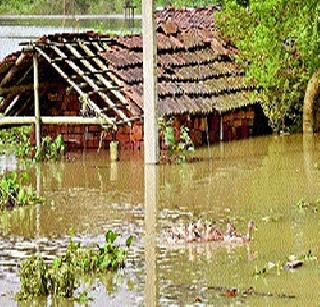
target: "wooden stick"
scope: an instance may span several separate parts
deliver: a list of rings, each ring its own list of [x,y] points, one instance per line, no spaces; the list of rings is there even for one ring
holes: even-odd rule
[[[49,116],[45,116],[40,118],[41,124],[60,125],[104,125],[109,123],[103,119],[99,117],[92,117],[70,116],[55,116],[51,117]],[[35,117],[31,116],[6,116],[4,117],[0,117],[0,126],[9,125],[20,125],[35,124]]]
[[[37,52],[34,52],[33,57],[34,78],[34,105],[35,125],[35,132],[36,144],[39,149],[40,147],[41,142],[40,127],[40,115],[39,96],[39,88],[38,69],[38,56]]]

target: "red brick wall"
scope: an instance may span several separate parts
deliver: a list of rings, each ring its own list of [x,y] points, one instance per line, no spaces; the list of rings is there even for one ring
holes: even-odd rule
[[[97,125],[41,125],[41,135],[45,136],[49,135],[53,138],[60,134],[63,136],[68,150],[85,149],[98,149],[100,140],[102,147],[108,149],[114,133],[115,140],[119,141],[120,149],[143,149],[143,123],[137,120],[131,127],[127,126],[119,127],[116,132],[102,132],[101,126]],[[180,128],[181,125],[187,125],[190,130],[190,136],[197,148],[207,142],[206,125],[208,120],[208,131],[209,143],[212,144],[219,141],[220,129],[220,118],[218,114],[211,114],[207,117],[199,116],[180,116],[175,118],[173,122],[176,132],[176,139],[179,140]],[[249,111],[239,111],[226,114],[223,117],[224,140],[232,140],[245,138],[249,138],[249,130],[253,120],[253,112]],[[159,139],[162,149],[165,149],[164,140]],[[74,111],[64,111],[67,112],[76,112]],[[31,137],[34,141],[34,136]]]

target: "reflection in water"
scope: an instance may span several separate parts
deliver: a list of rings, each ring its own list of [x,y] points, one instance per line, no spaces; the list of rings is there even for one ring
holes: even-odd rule
[[[156,254],[157,236],[157,217],[156,219],[157,211],[158,169],[158,167],[153,165],[144,165],[144,206],[145,214],[144,218],[145,228],[144,240],[145,244],[144,246],[145,250],[145,276],[144,305],[152,307],[157,305],[157,258]]]
[[[259,138],[227,143],[210,147],[212,161],[207,159],[207,149],[198,149],[196,154],[205,158],[201,162],[181,165],[156,166],[144,167],[143,154],[138,152],[122,152],[120,162],[110,163],[108,152],[90,153],[72,162],[44,163],[29,169],[34,187],[40,184],[41,194],[48,200],[45,204],[35,207],[22,208],[0,215],[0,306],[13,305],[13,296],[18,287],[17,266],[23,257],[38,248],[48,259],[66,247],[70,227],[74,226],[78,241],[85,245],[103,241],[103,234],[110,228],[125,235],[134,234],[137,238],[130,252],[123,283],[110,295],[98,287],[95,297],[97,306],[117,304],[134,305],[186,305],[201,301],[205,304],[224,305],[243,303],[254,306],[265,305],[282,305],[291,303],[277,297],[241,297],[230,300],[221,289],[236,287],[243,290],[252,286],[256,291],[292,294],[296,296],[293,302],[296,306],[316,305],[320,300],[319,292],[313,291],[320,287],[318,263],[308,263],[294,273],[282,271],[280,276],[270,274],[265,278],[253,279],[255,267],[261,268],[269,261],[285,260],[289,254],[305,254],[310,248],[315,256],[320,254],[317,234],[320,230],[319,215],[309,212],[300,213],[292,207],[300,199],[314,201],[319,198],[320,177],[319,172],[313,165],[320,157],[318,137],[314,136],[310,146],[306,146],[301,135]],[[259,228],[251,245],[226,248],[203,244],[182,249],[169,249],[159,246],[162,230],[181,222],[187,222],[199,219],[216,221],[222,225],[228,220],[234,220],[240,233],[245,232],[248,220],[253,219]],[[7,292],[6,296],[1,296],[1,292]]]

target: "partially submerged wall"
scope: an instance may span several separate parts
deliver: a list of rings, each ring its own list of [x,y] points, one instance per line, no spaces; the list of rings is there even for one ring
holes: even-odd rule
[[[41,125],[41,133],[43,137],[48,135],[54,138],[60,134],[63,136],[68,150],[79,150],[104,148],[108,150],[111,140],[117,140],[121,150],[134,150],[143,149],[143,123],[140,121],[135,121],[132,126],[121,126],[115,131],[106,131],[99,125]],[[215,112],[207,114],[207,116],[199,115],[192,116],[188,115],[174,116],[173,123],[176,133],[176,139],[179,140],[179,133],[181,125],[185,125],[189,127],[189,131],[190,136],[193,141],[195,146],[198,147],[208,143],[213,144],[220,141],[220,134],[221,118],[219,113]],[[227,113],[222,115],[223,140],[228,141],[247,138],[252,134],[252,128],[254,120],[254,112],[249,108],[245,108],[241,110]],[[165,147],[164,139],[159,141],[163,148]]]

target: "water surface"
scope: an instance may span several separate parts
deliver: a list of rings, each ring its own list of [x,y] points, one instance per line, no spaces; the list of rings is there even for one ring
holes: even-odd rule
[[[92,306],[135,306],[155,304],[164,306],[193,304],[197,301],[216,306],[242,304],[253,306],[317,306],[320,300],[320,271],[318,262],[310,262],[293,272],[281,271],[279,276],[275,271],[257,279],[254,275],[256,268],[262,268],[267,262],[285,261],[290,254],[301,255],[311,249],[313,254],[319,257],[319,213],[297,210],[294,205],[300,198],[312,202],[319,198],[320,172],[318,168],[320,149],[318,136],[303,140],[301,135],[289,136],[271,136],[219,144],[195,151],[204,161],[179,166],[171,165],[144,168],[142,152],[123,152],[120,162],[110,163],[108,152],[87,153],[65,162],[44,163],[30,169],[33,183],[47,200],[45,204],[17,210],[3,214],[0,219],[0,306],[17,306],[13,298],[19,287],[19,280],[16,274],[21,259],[34,252],[42,253],[48,261],[64,250],[68,241],[70,227],[74,227],[78,241],[85,245],[103,241],[103,235],[110,227],[126,236],[133,234],[137,237],[124,271],[112,277],[106,277],[102,280],[92,281],[95,290],[91,291]],[[233,220],[241,233],[245,232],[247,221],[253,219],[259,228],[250,245],[221,247],[213,244],[197,244],[178,249],[163,247],[163,232],[172,225],[199,219],[216,221],[224,229],[227,220]],[[253,287],[260,295],[230,298],[224,289],[233,287],[243,290]],[[74,302],[60,301],[57,306],[73,306]],[[281,295],[291,295],[296,298],[282,298]],[[16,165],[9,159],[9,165]]]

